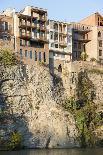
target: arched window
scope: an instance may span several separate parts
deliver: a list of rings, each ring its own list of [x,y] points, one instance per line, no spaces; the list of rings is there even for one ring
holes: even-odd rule
[[[61,63],[58,67],[58,72],[62,72],[62,68]]]
[[[98,37],[101,37],[101,32],[99,31],[98,33]]]

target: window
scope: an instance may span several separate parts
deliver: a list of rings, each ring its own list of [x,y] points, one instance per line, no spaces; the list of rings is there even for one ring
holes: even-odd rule
[[[81,49],[81,43],[78,43],[78,49]]]
[[[30,51],[30,59],[32,59],[32,51]]]
[[[22,46],[22,39],[20,39],[20,46]]]
[[[27,41],[25,39],[25,46],[27,46]]]
[[[22,49],[20,49],[20,55],[22,58]]]
[[[102,56],[102,50],[99,50],[99,56]]]
[[[51,47],[54,47],[54,43],[51,43]]]
[[[25,57],[29,56],[28,55],[27,50],[25,50]]]
[[[50,39],[53,39],[53,32],[50,32]]]
[[[58,48],[58,44],[55,44],[55,48]]]
[[[99,47],[102,47],[102,40],[99,40]]]
[[[98,33],[98,37],[101,37],[101,32],[99,31]]]
[[[46,55],[44,51],[43,56],[44,62],[46,62]]]
[[[37,61],[37,52],[35,50],[35,61]]]
[[[39,52],[39,61],[41,61],[41,52]]]
[[[77,44],[78,43],[74,42],[74,48],[77,48]]]
[[[58,67],[58,72],[62,72],[62,68],[61,63]]]

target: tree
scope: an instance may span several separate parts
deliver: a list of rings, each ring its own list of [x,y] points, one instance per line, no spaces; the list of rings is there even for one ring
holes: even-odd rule
[[[86,61],[88,57],[87,53],[85,51],[81,53],[81,59],[84,61]]]

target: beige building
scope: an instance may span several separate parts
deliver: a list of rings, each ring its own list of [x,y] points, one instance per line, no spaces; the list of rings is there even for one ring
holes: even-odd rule
[[[3,12],[0,16],[4,16],[5,17],[5,21],[9,24],[10,23],[6,20],[7,16],[9,18],[11,18],[12,22],[10,22],[11,24],[12,33],[13,37],[13,45],[15,53],[17,54],[20,61],[26,64],[32,64],[37,61],[42,62],[49,64],[49,49],[47,37],[47,11],[41,8],[40,8],[28,6],[19,12],[14,12],[16,11],[12,10],[9,9]],[[4,26],[4,31],[5,29],[5,23]],[[8,41],[8,38],[7,39]]]
[[[89,57],[88,58],[89,61],[91,58],[95,58],[97,60],[101,62],[103,62],[103,16],[101,16],[98,12],[96,13],[95,13],[88,17],[80,21],[81,25],[82,24],[88,25],[87,24],[91,26],[91,30],[88,34],[88,37],[91,41],[86,44],[86,51]]]
[[[67,29],[68,33],[67,32],[68,39],[67,43],[68,47],[68,50],[71,54],[72,58],[71,56],[72,61],[77,61],[81,60],[81,53],[86,50],[86,44],[90,42],[91,41],[88,35],[89,32],[91,32],[91,26],[90,26],[83,24],[73,22],[73,23],[68,24],[68,31]]]

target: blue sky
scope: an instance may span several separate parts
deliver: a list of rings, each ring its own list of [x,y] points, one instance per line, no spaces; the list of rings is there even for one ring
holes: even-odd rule
[[[23,9],[26,5],[30,5],[44,8],[48,10],[48,14],[50,19],[58,20],[63,21],[78,21],[87,16],[90,15],[90,14],[98,11],[99,12],[102,14],[103,14],[103,0],[0,0],[1,1],[0,6],[0,11],[5,9],[9,7],[14,8],[18,11],[21,9]]]

